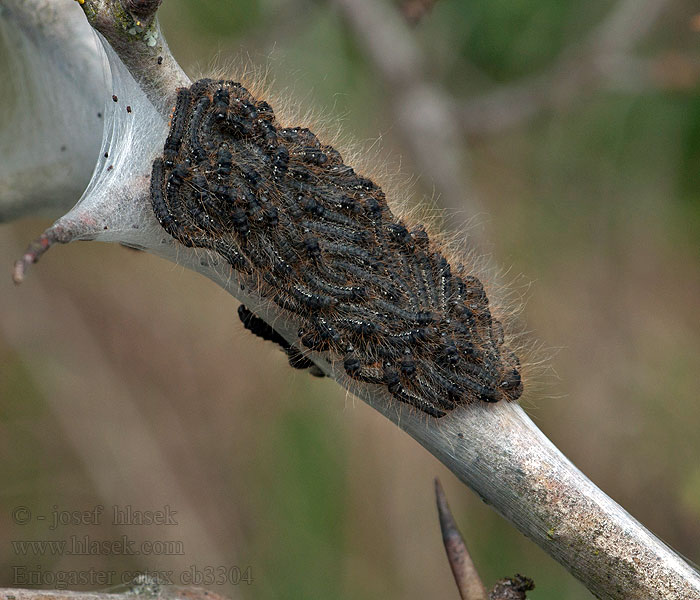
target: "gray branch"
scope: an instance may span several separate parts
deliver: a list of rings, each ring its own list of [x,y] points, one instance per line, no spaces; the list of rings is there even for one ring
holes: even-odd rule
[[[34,0],[24,3],[13,0],[3,0],[0,5],[0,100],[3,104],[0,121],[0,223],[31,214],[43,212],[56,216],[68,210],[80,196],[90,180],[102,136],[104,101],[103,95],[104,81],[102,57],[96,39],[85,26],[85,20],[77,4],[60,7],[59,3],[48,0]],[[61,102],[56,101],[55,90],[62,90]],[[79,107],[78,113],[65,107]]]
[[[332,0],[342,15],[390,95],[390,104],[399,134],[403,138],[418,173],[434,186],[441,207],[454,214],[475,216],[481,214],[482,208],[465,174],[469,172],[469,150],[458,125],[458,110],[454,101],[439,84],[430,80],[427,73],[427,61],[421,49],[415,42],[413,33],[398,11],[384,0]],[[479,250],[478,231],[472,231],[469,244]]]
[[[129,590],[121,593],[91,592],[79,592],[64,590],[36,590],[5,588],[0,589],[0,600],[144,600],[150,600],[164,598],[171,600],[230,600],[223,596],[200,588],[168,586],[157,584],[145,584],[134,583]]]
[[[110,0],[86,0],[81,5],[89,22],[96,31],[103,35],[161,115],[168,117],[174,103],[176,88],[189,85],[190,81],[172,55],[162,34],[155,16],[162,0],[125,0],[121,3]]]
[[[700,575],[685,560],[655,537],[586,478],[551,443],[516,404],[474,405],[458,409],[438,421],[393,400],[384,387],[350,381],[341,364],[326,362],[320,355],[312,355],[313,360],[342,386],[349,389],[413,437],[494,508],[575,575],[600,599],[700,599]],[[124,10],[118,0],[86,1],[83,8],[107,39],[119,39],[116,50],[136,82],[123,81],[128,99],[139,107],[123,130],[109,131],[112,153],[130,158],[114,167],[100,158],[91,182],[80,203],[51,226],[19,263],[16,278],[21,279],[27,266],[54,243],[85,239],[125,243],[146,250],[205,275],[254,310],[292,343],[297,343],[297,323],[273,304],[240,288],[236,272],[215,254],[178,245],[160,226],[151,211],[149,189],[150,161],[162,148],[169,109],[163,98],[172,98],[177,85],[187,83],[158,32],[159,52],[163,52],[164,73],[153,74],[150,31],[157,31],[157,24],[146,10],[138,12],[147,29],[124,35]],[[12,11],[31,11],[40,0],[11,0]],[[117,55],[112,56],[113,78],[121,77]]]

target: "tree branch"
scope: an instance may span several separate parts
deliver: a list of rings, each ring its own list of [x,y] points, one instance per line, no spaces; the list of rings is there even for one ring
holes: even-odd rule
[[[81,5],[89,23],[97,31],[103,35],[161,115],[167,118],[174,104],[175,90],[179,87],[190,85],[190,81],[170,52],[156,19],[156,12],[162,0],[126,0],[122,2],[110,0],[85,0]]]
[[[420,47],[415,43],[413,33],[397,11],[383,0],[332,0],[359,42],[359,46],[373,66],[391,95],[391,104],[398,131],[405,142],[418,172],[434,185],[441,206],[454,214],[475,216],[482,213],[482,208],[464,173],[469,171],[469,150],[459,129],[455,124],[458,119],[456,103],[438,84],[430,81],[426,72],[426,60]],[[472,246],[479,248],[479,232],[473,231],[470,237]]]
[[[608,15],[606,19],[591,32],[584,42],[567,48],[551,68],[546,72],[516,83],[504,85],[491,92],[466,100],[459,112],[464,131],[467,135],[482,136],[496,133],[515,126],[544,112],[568,106],[575,99],[590,95],[605,87],[640,90],[648,88],[653,75],[652,62],[634,57],[631,50],[648,33],[667,4],[669,0],[621,0]]]
[[[192,587],[181,587],[157,585],[158,589],[153,593],[149,590],[140,591],[137,583],[129,590],[122,593],[90,592],[79,592],[64,590],[36,590],[5,588],[0,589],[0,600],[132,600],[139,598],[150,600],[157,598],[166,597],[172,600],[230,600],[225,597],[204,589]]]
[[[55,216],[64,212],[74,205],[88,184],[99,148],[103,125],[104,89],[103,62],[98,44],[76,4],[59,5],[51,0],[4,0],[0,9],[0,97],[4,104],[0,120],[0,223],[38,212],[46,212]],[[61,90],[61,102],[56,102],[55,90]]]
[[[349,389],[412,436],[498,511],[569,570],[600,598],[700,599],[700,575],[679,556],[651,534],[593,484],[556,449],[516,404],[502,402],[495,405],[477,404],[459,408],[438,421],[393,400],[384,387],[351,381],[340,364],[326,362],[322,356],[313,353],[310,358],[341,385]],[[169,77],[154,75],[151,52],[142,47],[137,51],[121,48],[136,83],[122,75],[117,55],[110,57],[115,85],[122,85],[128,101],[139,107],[130,118],[120,120],[120,129],[109,133],[116,166],[101,159],[89,188],[80,203],[44,234],[61,242],[86,239],[126,243],[154,253],[205,275],[232,294],[278,330],[291,343],[296,344],[298,323],[269,302],[240,288],[236,272],[208,251],[190,249],[177,244],[157,223],[150,205],[149,180],[151,160],[164,144],[168,106],[161,98],[172,98],[176,87],[184,81],[174,66]],[[124,40],[122,13],[114,8],[118,0],[85,3],[85,11],[98,10],[100,26],[106,37]],[[410,51],[393,68],[402,73],[413,60]],[[138,96],[140,90],[155,101],[155,108]],[[149,45],[145,37],[135,36],[133,44]],[[357,5],[349,0],[338,0],[347,8]],[[162,52],[168,48],[159,36]],[[171,56],[166,64],[175,64]]]

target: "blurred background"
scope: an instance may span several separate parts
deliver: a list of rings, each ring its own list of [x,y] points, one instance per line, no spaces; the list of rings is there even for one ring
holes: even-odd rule
[[[317,114],[328,130],[338,126],[362,147],[375,149],[405,203],[439,209],[445,228],[503,270],[525,307],[516,318],[541,350],[532,356],[545,362],[526,384],[523,406],[554,443],[599,486],[649,528],[692,561],[700,562],[700,90],[700,13],[691,0],[608,1],[379,0],[165,0],[159,17],[174,54],[191,76],[254,68],[266,74],[276,95]],[[457,598],[443,549],[434,505],[433,478],[439,476],[485,583],[520,572],[535,579],[533,598],[579,600],[593,597],[567,572],[491,510],[406,434],[333,383],[290,370],[282,353],[242,330],[232,298],[205,278],[154,257],[111,245],[77,243],[50,251],[17,290],[9,279],[11,264],[51,220],[34,217],[0,226],[0,342],[0,585],[31,587],[30,570],[50,589],[52,573],[116,571],[109,584],[134,571],[171,572],[174,582],[212,567],[229,582],[206,587],[234,598]],[[19,548],[12,540],[119,540],[157,543],[149,555],[124,556],[115,551],[80,556]],[[113,507],[176,512],[177,525],[113,525]],[[99,525],[82,515],[50,530],[54,511],[87,511],[105,506]],[[13,509],[26,506],[32,517],[24,525]],[[248,568],[252,583],[230,583]],[[86,582],[71,589],[106,588]]]

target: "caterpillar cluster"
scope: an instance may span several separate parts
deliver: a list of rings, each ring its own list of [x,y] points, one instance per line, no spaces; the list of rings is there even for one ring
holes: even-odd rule
[[[457,406],[479,401],[516,400],[522,392],[519,360],[504,342],[502,323],[492,317],[487,296],[478,277],[457,274],[421,226],[409,230],[391,211],[381,188],[346,165],[338,150],[321,142],[308,128],[282,127],[269,104],[252,96],[239,82],[204,79],[179,90],[163,153],[152,166],[151,199],[155,215],[166,232],[185,246],[210,249],[222,256],[259,295],[289,312],[301,323],[296,347],[289,344],[244,307],[239,313],[247,329],[282,346],[294,366],[312,366],[299,349],[325,354],[331,362],[339,362],[352,380],[384,385],[395,398],[438,418]]]

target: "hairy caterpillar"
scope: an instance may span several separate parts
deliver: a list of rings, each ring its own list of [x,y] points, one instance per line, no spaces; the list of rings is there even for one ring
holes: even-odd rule
[[[394,397],[438,418],[458,405],[478,401],[516,400],[522,392],[519,360],[504,342],[502,323],[492,318],[487,297],[478,277],[457,274],[421,226],[410,230],[389,209],[383,192],[374,182],[356,173],[333,147],[323,144],[307,128],[281,127],[269,103],[255,98],[238,82],[201,79],[188,88],[180,88],[162,156],[155,159],[152,169],[151,194],[152,208],[162,227],[183,245],[215,250],[263,297],[292,313],[302,324],[296,349],[244,308],[239,314],[250,331],[280,344],[294,365],[308,366],[298,352],[302,348],[327,354],[331,361],[341,361],[349,376],[358,381],[385,385]]]

